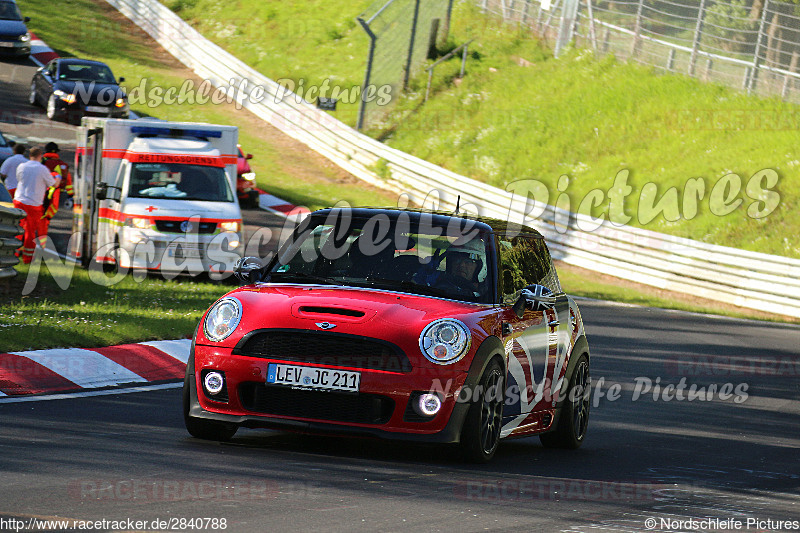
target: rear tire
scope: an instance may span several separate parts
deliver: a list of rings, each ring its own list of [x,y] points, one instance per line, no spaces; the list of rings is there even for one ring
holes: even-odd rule
[[[570,378],[567,397],[563,399],[563,404],[558,422],[555,430],[540,435],[540,441],[545,447],[550,448],[576,449],[580,447],[588,429],[591,383],[589,363],[588,358],[585,354],[581,354]]]
[[[502,413],[505,395],[505,378],[500,363],[495,359],[490,362],[478,384],[479,399],[470,406],[461,435],[461,443],[464,459],[470,462],[485,463],[491,460],[494,455],[499,444],[502,421]]]

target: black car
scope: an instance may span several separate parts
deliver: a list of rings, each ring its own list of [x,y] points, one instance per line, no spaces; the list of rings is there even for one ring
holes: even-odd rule
[[[29,100],[32,105],[45,105],[47,117],[53,120],[62,117],[79,121],[83,115],[105,116],[117,118],[127,118],[129,114],[127,96],[116,80],[110,68],[102,62],[80,59],[57,58],[38,70],[32,80]],[[119,83],[125,80],[121,77]]]
[[[31,36],[27,29],[26,24],[31,18],[22,16],[14,0],[0,0],[0,54],[26,57],[30,55],[31,49]]]

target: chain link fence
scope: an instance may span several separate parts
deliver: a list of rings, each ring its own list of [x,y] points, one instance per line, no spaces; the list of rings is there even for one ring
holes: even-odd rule
[[[800,104],[800,79],[798,59],[800,55],[800,5],[793,3],[769,0],[551,0],[476,0],[485,11],[502,17],[505,21],[526,25],[555,48],[556,56],[573,38],[580,47],[591,47],[600,54],[611,53],[621,59],[640,62],[671,72],[683,73],[707,81],[716,82],[763,96],[778,96],[785,100]]]
[[[387,111],[386,107],[404,90],[408,87],[409,81],[428,57],[437,41],[446,37],[453,0],[378,0],[356,19],[370,38],[370,45],[358,121],[358,129],[363,129],[368,123],[375,124]]]

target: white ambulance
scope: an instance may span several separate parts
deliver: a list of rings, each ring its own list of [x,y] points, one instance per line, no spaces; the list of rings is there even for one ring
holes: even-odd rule
[[[231,272],[243,249],[242,216],[236,196],[238,128],[232,126],[169,122],[153,119],[116,119],[85,117],[78,131],[74,182],[73,235],[69,254],[89,268],[92,262],[115,265],[119,268],[155,270],[169,275]]]

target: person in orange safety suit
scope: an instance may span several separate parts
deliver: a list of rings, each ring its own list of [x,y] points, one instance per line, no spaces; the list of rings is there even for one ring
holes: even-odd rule
[[[60,196],[62,187],[71,198],[73,195],[72,177],[69,171],[68,165],[58,156],[59,148],[55,142],[50,142],[45,145],[45,153],[41,162],[48,168],[54,178],[61,178],[60,185],[48,188],[43,203],[44,213],[42,219],[40,238],[46,236],[49,228],[50,221],[57,212],[60,204]]]

